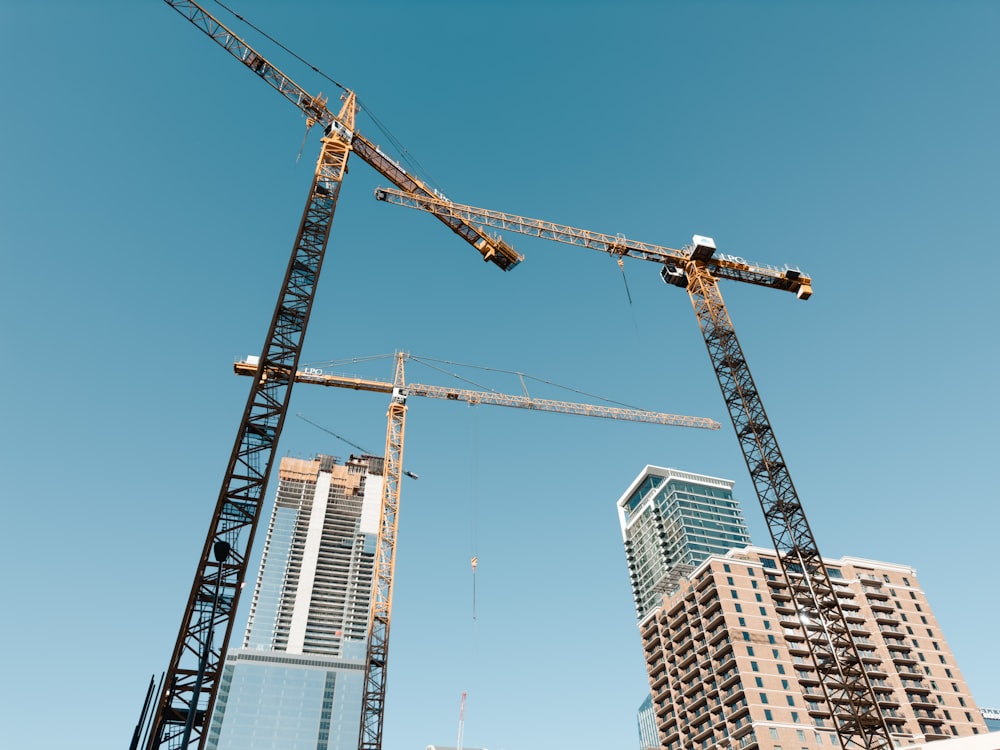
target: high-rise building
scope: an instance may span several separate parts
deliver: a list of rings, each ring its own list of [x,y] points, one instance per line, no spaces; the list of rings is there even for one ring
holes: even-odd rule
[[[772,550],[749,546],[707,558],[683,579],[679,586],[641,619],[640,628],[658,733],[658,746],[664,750],[724,748],[735,750],[811,750],[840,747],[806,642],[801,621]],[[847,557],[824,561],[892,736],[902,744],[987,733],[987,726],[969,691],[913,569],[903,565]]]
[[[276,500],[270,520],[242,647],[228,653],[207,738],[208,750],[354,750],[358,747],[369,614],[382,489],[382,458],[353,456],[342,465],[333,456],[320,455],[311,460],[288,458],[281,460]]]
[[[730,549],[749,545],[750,539],[738,502],[732,496],[733,481],[678,470],[647,465],[618,501],[617,506],[637,613],[640,618],[662,602],[662,596],[677,586],[683,576],[712,554],[724,554]]]
[[[1000,709],[984,707],[980,709],[983,717],[990,732],[1000,732]]]

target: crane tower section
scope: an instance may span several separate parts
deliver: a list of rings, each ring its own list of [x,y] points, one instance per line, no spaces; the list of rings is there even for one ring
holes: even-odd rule
[[[842,745],[847,749],[886,750],[892,747],[889,730],[835,591],[769,421],[717,284],[723,278],[795,293],[800,300],[812,296],[812,280],[797,268],[753,264],[740,257],[717,254],[713,239],[695,235],[691,244],[678,250],[502,212],[379,188],[374,196],[380,200],[428,212],[459,217],[481,225],[660,264],[663,281],[688,291],[714,370],[781,565],[783,575],[793,595],[809,650]]]

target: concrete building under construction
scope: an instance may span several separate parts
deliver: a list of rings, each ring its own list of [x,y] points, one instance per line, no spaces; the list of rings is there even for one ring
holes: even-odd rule
[[[658,743],[663,750],[726,748],[737,750],[810,750],[840,747],[805,639],[803,625],[781,574],[773,550],[749,546],[709,557],[685,576],[639,624],[650,686]],[[987,733],[986,724],[972,697],[913,570],[906,566],[848,557],[824,561],[892,736],[901,745]]]
[[[284,458],[280,464],[278,489],[270,521],[242,648],[232,650],[227,657],[206,743],[207,750],[356,750],[358,745],[375,551],[382,489],[382,458],[353,456],[343,464],[332,456],[320,455],[310,460]]]

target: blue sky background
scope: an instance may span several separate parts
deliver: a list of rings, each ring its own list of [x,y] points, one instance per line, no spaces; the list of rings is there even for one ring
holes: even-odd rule
[[[725,283],[723,293],[822,551],[913,565],[979,705],[1000,706],[996,641],[997,429],[998,99],[1000,5],[987,2],[575,2],[240,2],[238,11],[358,94],[452,199],[676,247],[704,233],[724,252],[765,263],[798,265],[814,277],[813,299]],[[0,453],[3,503],[0,743],[8,747],[126,747],[148,680],[167,664],[249,386],[231,374],[232,360],[259,351],[304,202],[318,147],[299,113],[162,2],[0,2],[0,57],[5,73],[0,168],[3,449]],[[404,483],[384,741],[386,750],[455,744],[460,694],[467,690],[465,745],[500,750],[632,748],[645,678],[614,503],[647,462],[734,479],[755,542],[768,534],[730,425],[712,433],[413,399],[404,462],[422,478]],[[728,420],[687,296],[661,283],[652,264],[626,263],[631,305],[615,261],[600,254],[508,234],[527,260],[505,275],[428,216],[373,201],[378,175],[357,159],[343,188],[303,361],[312,363],[404,351],[427,357],[517,371],[639,407]],[[384,444],[385,397],[299,386],[291,409],[376,452]],[[352,448],[292,416],[279,455],[348,454]],[[245,35],[307,90],[340,93],[326,81],[249,31]],[[474,374],[500,390],[519,393],[519,378]],[[365,116],[358,128],[388,151],[389,137]],[[390,380],[391,363],[383,359],[356,373]],[[412,365],[410,380],[446,384],[441,374]],[[575,400],[575,394],[529,383],[532,395]],[[479,556],[474,620],[470,555]]]

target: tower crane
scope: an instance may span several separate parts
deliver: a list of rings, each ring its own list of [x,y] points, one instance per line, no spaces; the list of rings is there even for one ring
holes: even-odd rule
[[[355,153],[394,185],[418,195],[433,195],[433,191],[356,130],[357,96],[346,89],[337,115],[326,107],[327,98],[306,92],[198,4],[189,0],[165,0],[168,4],[302,112],[309,126],[320,125],[324,133],[316,169],[261,355],[270,377],[253,380],[170,660],[144,736],[135,735],[131,747],[178,749],[204,745],[205,720],[213,708],[224,654],[229,642],[249,554],[258,524],[262,497],[273,465],[274,451],[280,436],[328,242],[333,217],[350,154]],[[463,219],[447,217],[441,221],[470,244],[487,260],[507,271],[522,259],[512,247],[487,235]]]
[[[811,279],[797,268],[755,264],[735,255],[717,254],[713,239],[695,235],[692,244],[678,250],[502,212],[458,204],[436,197],[429,198],[389,188],[376,189],[376,199],[445,217],[460,218],[486,226],[609,253],[659,263],[664,282],[687,290],[777,553],[785,582],[792,594],[822,688],[842,746],[870,750],[887,750],[892,747],[891,737],[847,620],[823,561],[717,284],[723,278],[795,293],[800,300],[812,296]]]
[[[310,371],[296,371],[294,382],[391,394],[387,423],[382,499],[374,569],[359,748],[378,750],[381,746],[395,562],[406,415],[408,396],[418,396],[477,404],[484,404],[657,424],[718,430],[720,423],[707,418],[684,416],[634,409],[558,401],[485,391],[405,383],[405,365],[408,355],[399,351],[395,357],[395,372],[393,382],[388,382]],[[256,357],[249,357],[234,364],[234,373],[265,381],[271,377],[271,368]],[[285,371],[275,372],[281,378]]]
[[[404,386],[408,395],[457,401],[473,404],[486,404],[551,412],[655,424],[718,430],[721,425],[711,418],[678,415],[624,407],[617,407],[544,399],[484,390],[462,389],[444,386],[411,383]],[[314,368],[295,372],[295,382],[390,394],[403,387],[402,370],[398,370],[397,379],[393,383],[322,372]],[[260,368],[258,357],[249,357],[234,364],[234,372],[239,375],[254,377]],[[396,354],[405,361],[410,355]]]

